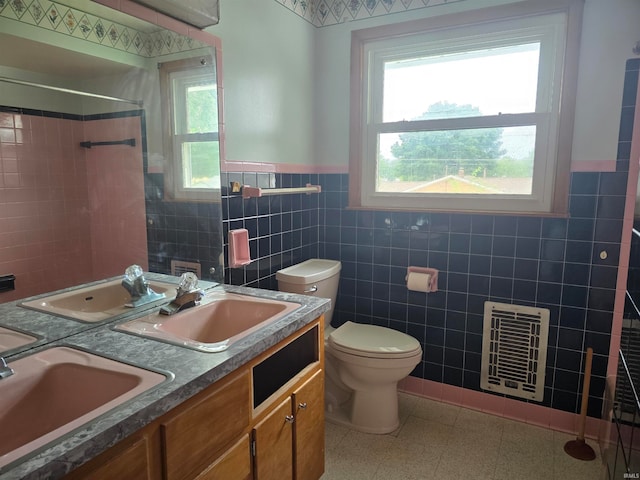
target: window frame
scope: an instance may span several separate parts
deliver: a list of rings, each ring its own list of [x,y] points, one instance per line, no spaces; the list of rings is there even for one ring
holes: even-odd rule
[[[349,204],[350,208],[481,212],[504,213],[566,214],[568,207],[568,197],[579,47],[582,20],[583,0],[539,0],[463,12],[353,31],[351,45],[351,74],[349,172]],[[424,44],[424,40],[432,38],[431,43],[445,45],[447,41],[464,45],[465,38],[474,36],[479,39],[474,45],[482,44],[482,31],[499,25],[504,30],[513,30],[510,24],[524,21],[525,25],[520,33],[502,35],[503,41],[525,34],[541,38],[548,27],[536,25],[536,19],[566,14],[565,26],[547,33],[547,39],[553,37],[565,47],[553,52],[550,62],[555,71],[552,82],[561,86],[553,97],[536,99],[536,112],[518,117],[523,121],[534,120],[541,125],[547,125],[548,131],[536,131],[536,155],[552,143],[549,154],[554,155],[554,161],[538,169],[536,175],[543,176],[535,182],[532,196],[503,195],[475,195],[413,194],[375,192],[378,133],[406,131],[408,125],[415,131],[496,126],[507,126],[520,114],[405,122],[375,123],[381,119],[382,94],[379,77],[369,75],[372,60],[378,62],[397,51],[411,49],[406,43]],[[545,113],[538,110],[548,100],[548,121],[539,123]],[[371,100],[370,90],[377,89],[377,100]],[[490,35],[494,42],[500,42],[501,34]],[[451,37],[463,29],[465,34]],[[540,51],[549,46],[544,42]]]
[[[220,201],[221,195],[220,188],[183,188],[183,158],[178,149],[185,142],[202,142],[213,141],[218,142],[220,159],[222,156],[222,147],[220,131],[220,101],[217,66],[213,55],[209,54],[178,60],[165,62],[158,65],[160,82],[164,160],[164,179],[165,197],[177,201],[190,201],[211,202]],[[212,69],[218,98],[216,123],[219,131],[203,133],[176,133],[174,127],[175,123],[174,98],[175,94],[171,84],[171,77],[172,73],[193,72],[195,78],[198,71],[206,68]]]

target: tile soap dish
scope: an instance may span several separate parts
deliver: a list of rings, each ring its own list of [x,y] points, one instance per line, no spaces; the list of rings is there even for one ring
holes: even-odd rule
[[[248,231],[247,229],[236,229],[229,231],[228,244],[229,242],[229,264],[230,268],[236,268],[247,265],[252,261],[250,257]]]

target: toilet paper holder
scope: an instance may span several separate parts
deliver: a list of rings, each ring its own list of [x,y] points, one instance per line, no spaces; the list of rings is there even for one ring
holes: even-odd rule
[[[437,286],[438,278],[438,270],[434,268],[409,266],[407,269],[407,274],[405,278],[409,290],[424,292],[437,292],[438,288]]]

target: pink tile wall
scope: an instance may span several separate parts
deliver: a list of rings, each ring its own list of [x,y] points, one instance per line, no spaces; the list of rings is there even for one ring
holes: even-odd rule
[[[115,141],[131,138],[136,139],[136,146],[120,145],[93,147],[87,151],[87,182],[89,190],[89,205],[92,213],[89,224],[91,233],[93,271],[95,278],[105,278],[122,274],[128,265],[137,264],[148,271],[146,223],[140,117],[126,117],[122,118],[90,121],[85,122],[85,140],[94,142]]]
[[[16,290],[0,293],[0,302],[8,301],[86,281],[91,278],[91,265],[88,218],[88,201],[84,150],[77,146],[82,137],[82,122],[19,114],[0,113],[0,274],[16,274]]]
[[[146,232],[144,216],[144,198],[139,118],[86,122],[37,116],[0,112],[0,275],[13,273],[16,277],[16,291],[0,292],[0,303],[59,289],[97,279],[120,274],[128,264],[137,262],[146,269]],[[135,134],[127,133],[125,137],[138,139],[137,147],[100,147],[108,150],[80,148],[79,142],[89,139],[99,141],[98,137],[89,138],[87,132],[98,132],[102,135],[122,134],[125,129],[135,129]],[[129,229],[124,226],[134,223],[136,227]]]

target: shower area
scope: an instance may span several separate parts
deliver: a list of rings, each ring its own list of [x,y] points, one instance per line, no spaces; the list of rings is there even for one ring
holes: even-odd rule
[[[640,309],[640,183],[637,188],[633,223],[633,227],[628,235],[623,234],[622,244],[629,243],[629,258],[623,317],[621,330],[617,372],[607,378],[602,414],[603,421],[600,433],[600,448],[607,468],[608,478],[612,480],[622,478],[637,478],[640,473]],[[626,80],[635,87],[626,89],[623,101],[623,116],[625,108],[634,108],[637,104],[637,83],[640,60],[629,60]],[[638,147],[629,143],[631,157],[636,162],[629,165],[629,182],[637,181],[638,159],[636,154]],[[631,124],[634,114],[637,122],[638,111],[631,111]],[[638,130],[632,124],[629,129]]]
[[[626,474],[637,474],[640,470],[640,401],[639,397],[640,389],[640,218],[635,217],[631,240],[629,269],[619,356],[618,370],[615,378],[608,378],[603,410],[604,424],[608,430],[603,454],[610,480],[621,478]]]
[[[121,265],[137,263],[147,269],[147,249],[141,118],[142,110],[123,111],[97,115],[81,115],[49,110],[40,110],[0,104],[0,118],[3,142],[0,157],[2,168],[0,221],[3,233],[0,237],[0,248],[8,256],[0,259],[1,273],[15,275],[15,289],[3,292],[0,302],[122,274]],[[98,145],[104,142],[113,142],[126,138],[132,141],[128,144]]]

